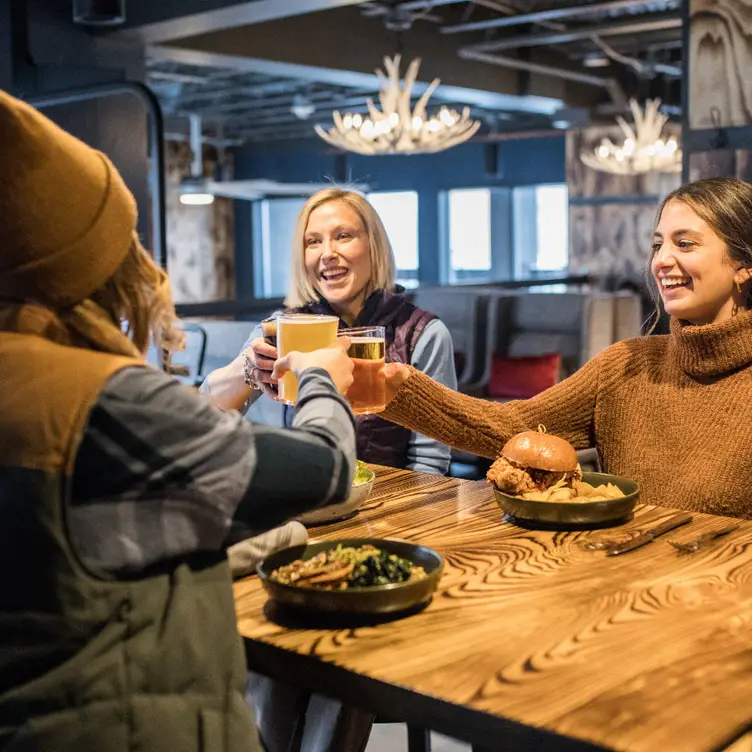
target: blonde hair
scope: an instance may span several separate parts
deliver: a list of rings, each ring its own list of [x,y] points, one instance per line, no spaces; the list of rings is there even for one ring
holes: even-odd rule
[[[151,338],[155,346],[170,351],[184,347],[184,333],[175,326],[177,320],[168,276],[153,260],[135,237],[124,261],[115,272],[91,297],[91,301],[101,308],[110,320],[119,328],[125,323],[125,333],[139,352],[145,352]]]
[[[346,204],[358,214],[368,235],[371,267],[371,276],[365,288],[365,298],[377,290],[391,290],[395,283],[396,266],[392,247],[381,219],[370,203],[361,194],[351,191],[332,188],[320,191],[309,198],[298,216],[293,235],[291,254],[291,283],[284,305],[290,308],[299,308],[318,299],[318,293],[305,267],[305,234],[311,213],[324,204],[335,201],[340,201]]]

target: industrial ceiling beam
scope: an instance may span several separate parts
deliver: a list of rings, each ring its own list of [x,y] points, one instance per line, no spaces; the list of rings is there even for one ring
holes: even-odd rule
[[[471,48],[461,48],[458,52],[459,57],[522,71],[557,77],[571,81],[605,88],[607,83],[605,78],[591,74],[566,69],[559,66],[551,66],[499,55],[479,52]]]
[[[376,75],[372,74],[233,55],[169,46],[157,46],[149,48],[149,56],[151,60],[160,62],[169,61],[190,65],[231,69],[281,78],[293,79],[352,89],[378,91],[381,83]],[[494,110],[506,110],[551,115],[563,106],[562,100],[556,98],[532,95],[524,96],[442,84],[432,96],[432,101],[447,101]],[[428,83],[416,82],[412,91],[419,96],[427,89]]]
[[[607,89],[613,100],[621,106],[625,106],[627,101],[626,97],[618,81],[613,78],[607,78],[568,69],[557,66],[551,66],[499,55],[478,52],[471,48],[462,48],[457,52],[460,57],[499,66],[562,79]]]
[[[176,103],[185,108],[204,106],[221,106],[219,102],[230,97],[260,98],[264,96],[282,94],[286,92],[293,92],[301,86],[300,82],[292,80],[286,80],[238,87],[218,88],[213,89],[207,88],[176,97]]]
[[[564,44],[589,38],[593,36],[606,37],[635,34],[653,31],[659,31],[679,28],[682,24],[682,18],[676,13],[649,16],[641,19],[582,27],[560,32],[548,32],[515,36],[504,39],[473,45],[466,48],[478,52],[497,52],[536,46],[542,46]]]
[[[211,119],[213,114],[220,118],[238,117],[245,111],[254,113],[261,117],[289,112],[293,104],[294,96],[290,96],[262,99],[255,102],[251,100],[228,102],[212,104],[208,102],[200,107],[206,118]],[[325,91],[304,94],[306,99],[319,108],[329,109],[338,107],[362,105],[366,108],[365,96],[351,99],[342,97],[335,100],[337,92]],[[179,98],[175,103],[176,111],[186,112],[197,108],[184,106]]]
[[[146,44],[158,44],[241,26],[263,23],[289,17],[362,4],[367,0],[252,0],[225,7],[153,22],[129,28],[111,36],[119,36],[136,37]]]
[[[540,24],[545,21],[567,20],[588,15],[594,15],[632,9],[646,6],[646,0],[608,0],[588,5],[581,4],[565,7],[555,8],[510,16],[441,27],[442,34],[450,34],[510,27],[525,24]],[[664,4],[673,7],[677,7],[679,3],[669,0]]]

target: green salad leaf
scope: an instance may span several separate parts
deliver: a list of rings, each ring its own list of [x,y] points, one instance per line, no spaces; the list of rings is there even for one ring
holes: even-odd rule
[[[355,474],[353,480],[353,486],[361,485],[371,480],[372,472],[363,461],[357,460],[357,465]]]

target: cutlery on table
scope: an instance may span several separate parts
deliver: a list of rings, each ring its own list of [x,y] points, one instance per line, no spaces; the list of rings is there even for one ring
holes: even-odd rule
[[[635,549],[652,542],[656,538],[661,535],[683,525],[687,524],[692,521],[692,515],[686,512],[682,512],[673,516],[653,527],[648,529],[629,540],[609,546],[606,550],[606,556],[612,556],[621,554]]]
[[[618,549],[615,553],[621,553],[627,550],[631,550],[651,541],[656,537],[662,534],[691,521],[692,517],[687,512],[674,515],[658,525],[643,532],[627,540],[607,540],[587,541],[580,544],[583,549],[588,550],[603,550],[610,551],[614,549]]]
[[[739,527],[738,523],[734,523],[717,530],[704,533],[686,542],[681,542],[670,539],[666,541],[680,552],[687,553],[695,552],[715,539],[730,533],[738,529]]]

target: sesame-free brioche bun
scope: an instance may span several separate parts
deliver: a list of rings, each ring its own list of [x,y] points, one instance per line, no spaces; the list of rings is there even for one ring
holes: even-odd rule
[[[502,456],[520,466],[550,472],[572,472],[576,470],[578,463],[576,452],[570,443],[559,437],[546,433],[534,431],[526,431],[513,436],[503,447]]]

